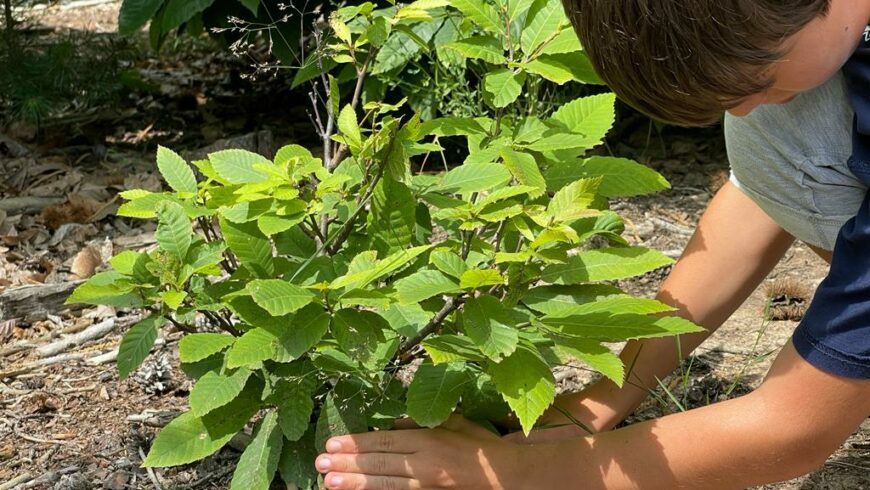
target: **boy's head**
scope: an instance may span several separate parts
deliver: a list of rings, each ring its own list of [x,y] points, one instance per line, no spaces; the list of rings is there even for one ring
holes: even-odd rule
[[[654,118],[680,125],[703,125],[716,122],[726,110],[742,116],[761,104],[787,102],[799,93],[820,85],[840,68],[854,48],[868,19],[868,3],[851,0],[563,0],[568,14],[597,72],[624,101]]]

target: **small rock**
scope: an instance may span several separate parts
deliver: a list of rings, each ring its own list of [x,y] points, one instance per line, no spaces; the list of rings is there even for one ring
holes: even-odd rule
[[[5,156],[13,158],[17,158],[24,157],[30,154],[30,150],[26,147],[15,140],[4,135],[0,135],[0,156]]]
[[[103,488],[107,490],[124,490],[129,480],[130,476],[126,471],[121,470],[117,470],[109,475],[103,482]]]
[[[110,400],[110,397],[105,386],[101,386],[99,393],[99,394],[102,399],[107,401]]]

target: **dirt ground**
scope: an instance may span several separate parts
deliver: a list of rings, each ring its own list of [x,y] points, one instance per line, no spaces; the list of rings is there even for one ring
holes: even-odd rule
[[[163,331],[163,342],[135,374],[121,382],[110,354],[137,313],[98,308],[70,311],[58,303],[63,294],[43,295],[48,284],[67,290],[77,279],[103,267],[110,254],[125,250],[152,246],[154,226],[113,216],[119,190],[135,187],[160,188],[151,154],[156,143],[187,151],[230,145],[267,153],[282,142],[309,139],[307,116],[295,106],[278,83],[254,86],[239,77],[245,66],[227,56],[170,50],[161,58],[149,53],[134,64],[144,80],[158,88],[148,94],[125,97],[112,107],[94,110],[43,129],[38,138],[28,126],[17,125],[0,134],[0,339],[0,488],[73,489],[226,488],[239,452],[230,446],[200,463],[148,472],[138,467],[160,425],[185,408],[191,384],[177,366],[177,332]],[[685,383],[679,375],[662,381],[688,408],[743,394],[756,387],[797,323],[793,320],[766,320],[765,312],[772,305],[779,316],[797,316],[828,267],[806,247],[798,243],[734,316],[683,367],[690,371]],[[629,116],[611,136],[610,149],[617,155],[635,158],[664,173],[674,188],[658,195],[615,202],[614,208],[627,218],[628,240],[679,256],[707,202],[727,178],[727,164],[720,130],[688,131],[666,128],[662,136],[643,119]],[[870,419],[817,472],[762,489],[870,489]],[[104,33],[114,32],[118,2],[66,10],[63,3],[38,14],[40,26]],[[111,332],[54,354],[45,354],[45,345],[108,321],[116,322]],[[660,389],[628,421],[648,419],[679,410]],[[651,297],[668,271],[661,270],[620,285],[633,293]],[[561,390],[578,390],[590,379],[584,370],[562,369],[557,373]],[[15,305],[3,304],[2,297],[17,290],[28,294]],[[10,318],[10,309],[26,306],[26,315]],[[794,291],[783,295],[785,280]]]

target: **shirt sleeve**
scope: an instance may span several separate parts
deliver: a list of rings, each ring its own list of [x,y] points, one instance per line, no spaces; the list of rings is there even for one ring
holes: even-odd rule
[[[801,356],[813,365],[825,371],[848,378],[870,379],[870,193],[867,194],[857,215],[846,223],[840,231],[833,252],[833,257],[829,274],[819,286],[807,312],[794,333],[793,344]]]

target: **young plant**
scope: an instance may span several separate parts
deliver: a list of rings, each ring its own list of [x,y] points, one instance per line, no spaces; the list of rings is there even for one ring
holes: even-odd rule
[[[576,359],[622,385],[624,365],[603,343],[695,332],[700,328],[680,318],[660,315],[672,308],[656,301],[628,296],[608,282],[644,273],[673,262],[657,251],[626,245],[621,217],[608,209],[607,198],[644,194],[668,187],[661,175],[626,159],[585,155],[601,141],[615,119],[612,94],[574,100],[546,119],[505,112],[527,86],[543,76],[569,81],[578,67],[563,54],[582,57],[557,0],[539,0],[498,7],[472,0],[424,0],[399,8],[376,11],[371,3],[340,9],[330,18],[329,56],[354,74],[343,106],[339,81],[322,71],[313,119],[324,144],[318,157],[299,145],[285,146],[272,159],[237,149],[217,152],[191,166],[171,150],[159,148],[156,162],[172,192],[127,191],[119,215],[158,219],[157,248],[149,252],[123,252],[112,259],[113,270],[96,275],[76,290],[68,301],[148,309],[150,315],[131,329],[122,342],[118,359],[121,376],[131,373],[147,355],[161,327],[168,322],[187,332],[178,346],[183,370],[197,380],[190,394],[190,409],[159,432],[144,463],[149,467],[191,463],[216,452],[253,419],[258,420],[251,443],[242,455],[231,484],[234,488],[267,489],[277,470],[285,482],[307,489],[318,484],[312,460],[332,435],[389,427],[394,419],[407,415],[423,426],[436,427],[455,410],[476,421],[500,421],[513,412],[527,434],[555,398],[553,367]],[[444,47],[487,64],[484,87],[491,109],[475,118],[449,117],[424,121],[403,111],[403,103],[361,102],[361,92],[373,60],[395,34],[445,8],[459,8],[479,33]],[[469,154],[463,163],[440,175],[413,172],[412,163],[439,153],[442,138],[464,138]],[[397,376],[417,368],[408,387]],[[198,327],[197,316],[208,320],[205,328]]]

